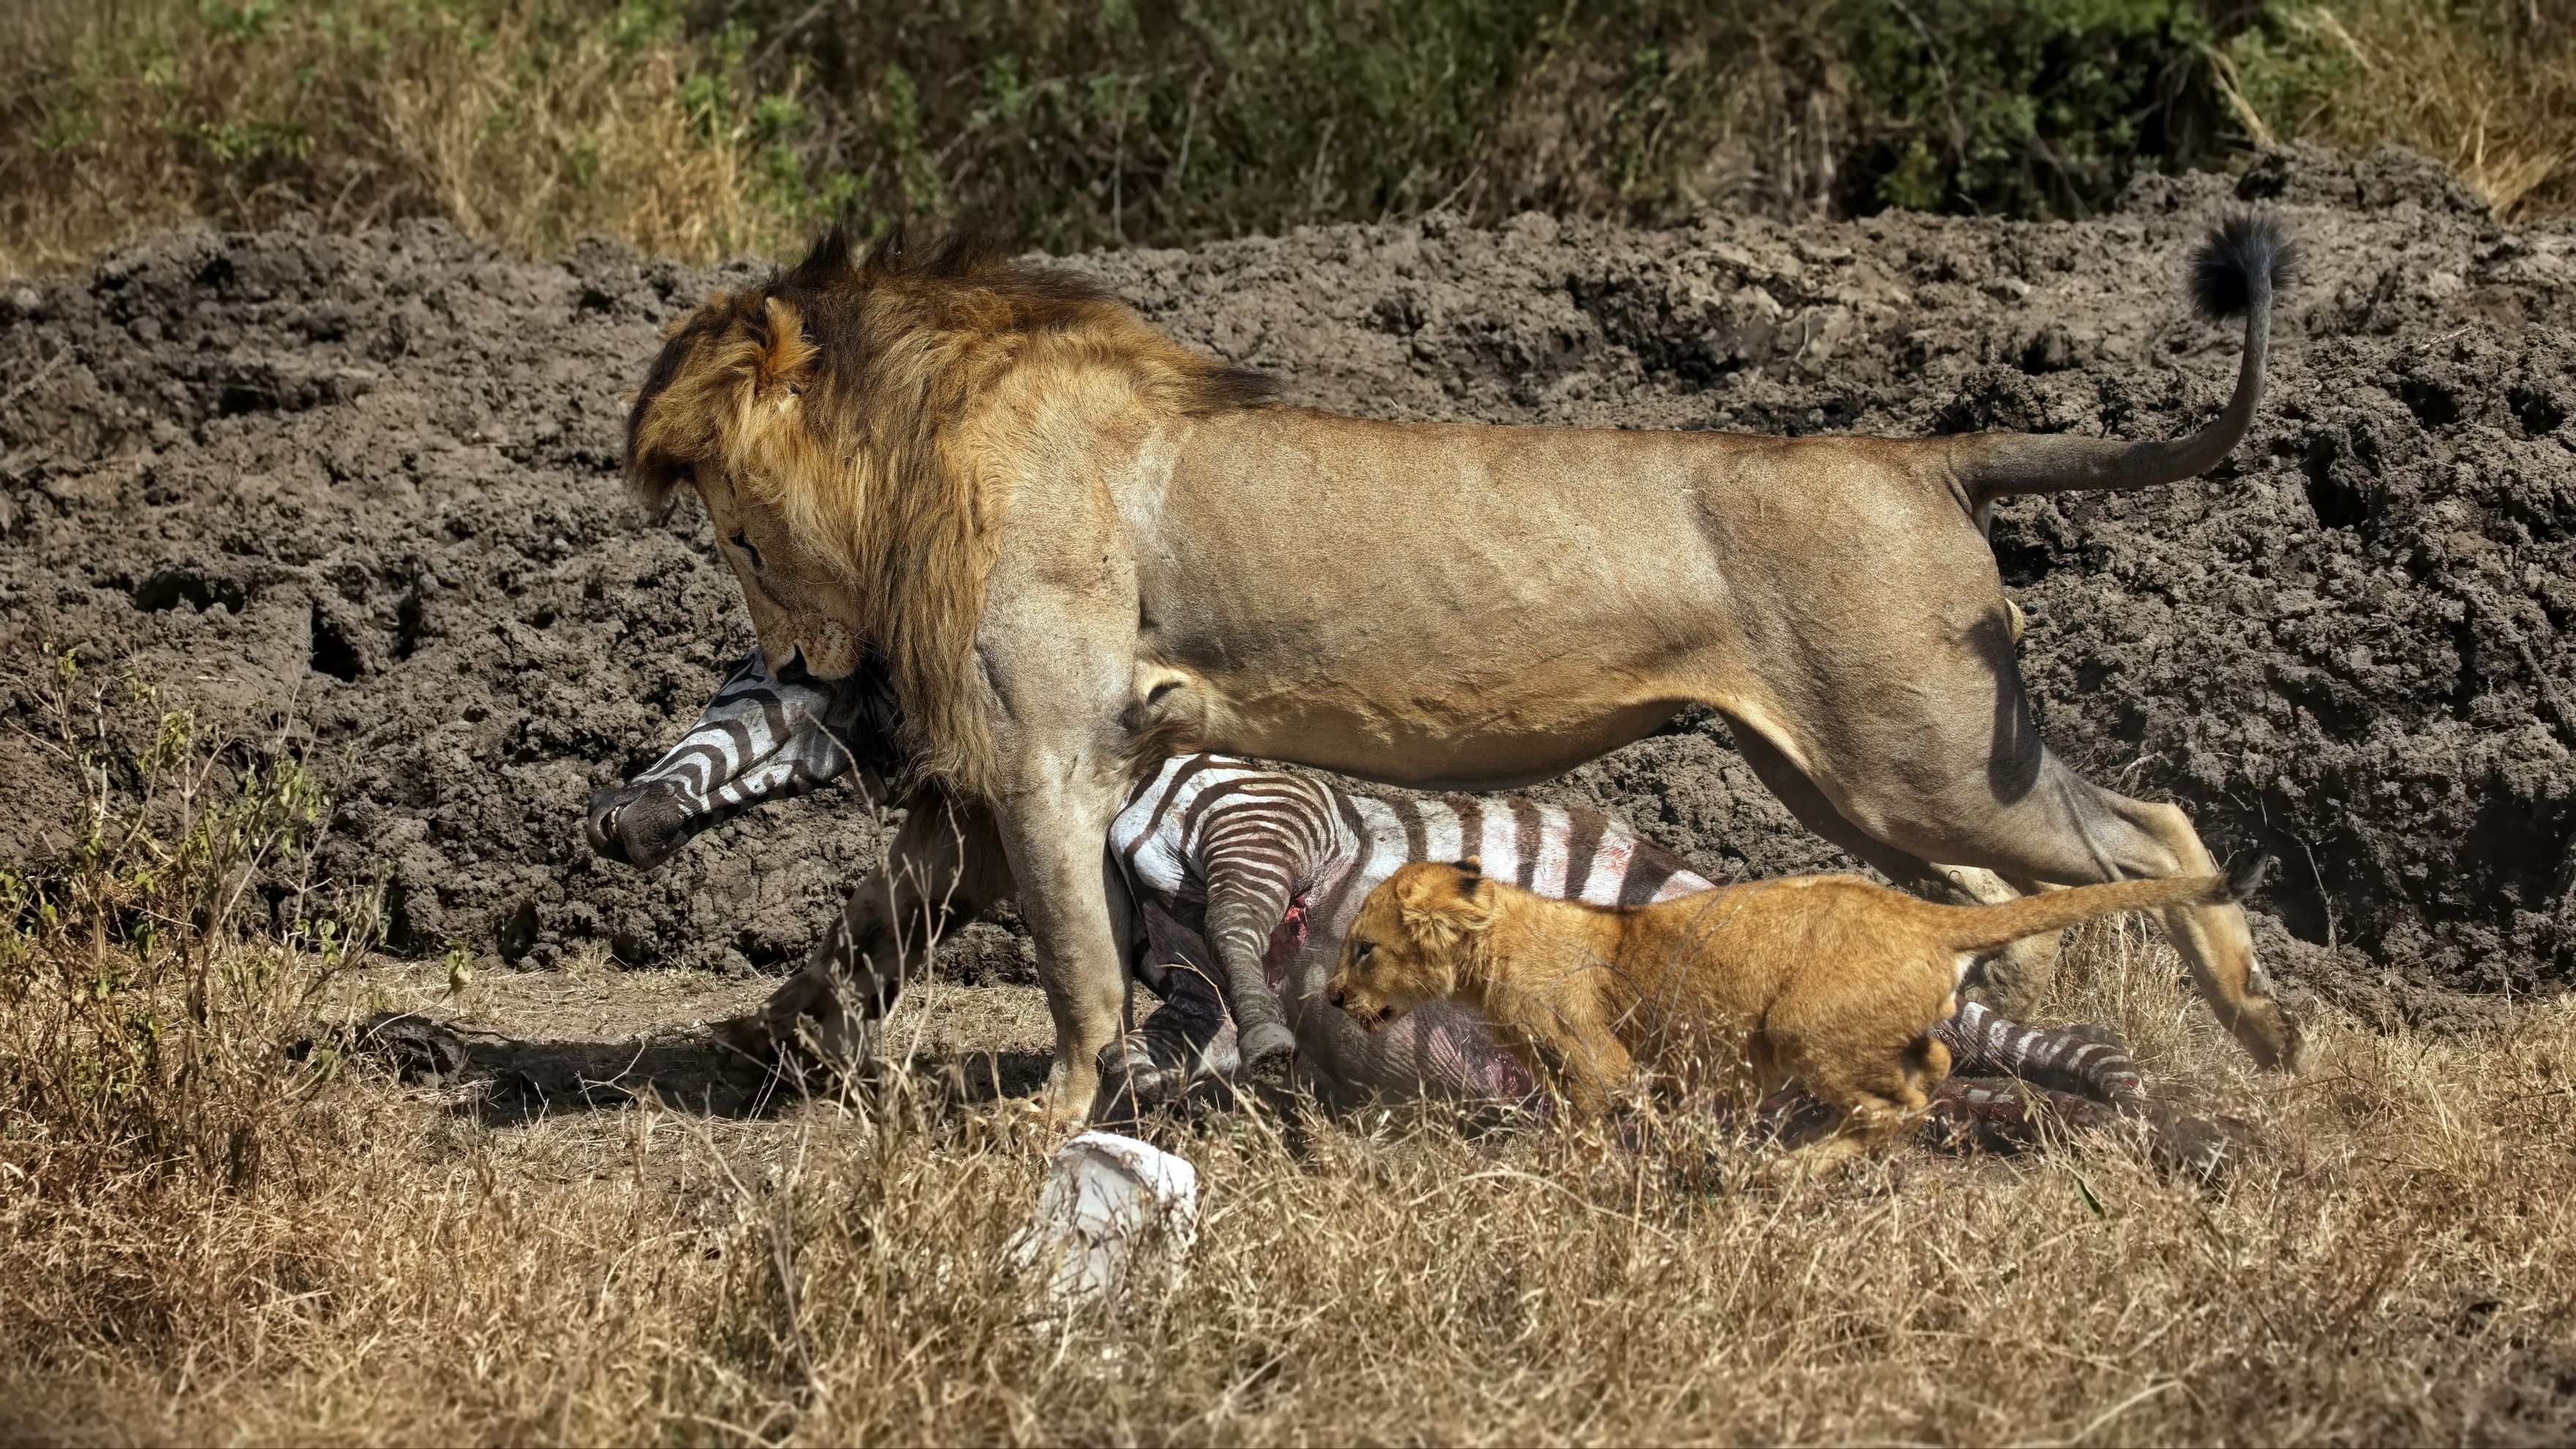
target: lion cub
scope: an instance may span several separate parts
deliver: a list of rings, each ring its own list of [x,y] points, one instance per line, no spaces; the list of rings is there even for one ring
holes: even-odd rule
[[[1998,905],[1960,907],[1933,903],[1851,876],[1804,876],[1732,886],[1625,910],[1550,900],[1484,876],[1472,861],[1407,864],[1370,893],[1345,941],[1328,998],[1369,1030],[1428,1000],[1451,999],[1477,1008],[1493,1023],[1498,1039],[1540,1080],[1553,1082],[1579,1115],[1599,1115],[1641,1057],[1658,1083],[1681,1086],[1704,1072],[1750,1081],[1758,1096],[1794,1077],[1842,1114],[1834,1132],[1800,1150],[1800,1165],[1828,1166],[1877,1144],[1921,1111],[1950,1064],[1929,1028],[1954,1012],[1957,982],[1976,954],[2111,913],[2232,900],[2255,887],[2266,861],[2237,876],[2128,881],[2047,892]]]

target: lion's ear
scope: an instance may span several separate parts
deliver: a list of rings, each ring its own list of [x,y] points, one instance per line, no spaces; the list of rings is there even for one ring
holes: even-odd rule
[[[722,312],[730,307],[734,297],[729,292],[719,289],[710,292],[698,307],[675,315],[660,328],[660,338],[667,342],[677,337],[700,319]]]
[[[809,380],[817,350],[796,308],[779,297],[772,297],[766,300],[753,336],[759,347],[754,359],[755,388],[764,393],[777,386],[799,389]]]
[[[1490,928],[1502,912],[1501,892],[1480,872],[1462,871],[1457,880],[1458,894],[1453,911],[1462,928],[1471,932],[1480,932]]]

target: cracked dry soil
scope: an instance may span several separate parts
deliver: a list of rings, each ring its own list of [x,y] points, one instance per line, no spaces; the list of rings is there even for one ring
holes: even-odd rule
[[[2476,1017],[2500,997],[2570,984],[2576,580],[2576,226],[2499,227],[2434,164],[2394,151],[2356,162],[2300,150],[2265,154],[2241,177],[2143,178],[2113,215],[2070,225],[1908,215],[1796,224],[1718,215],[1660,232],[1524,218],[1491,231],[1426,220],[1060,261],[1102,278],[1182,340],[1281,377],[1291,400],[1392,418],[1913,435],[1991,427],[2170,437],[2215,413],[2235,375],[2238,333],[2189,319],[2179,287],[2185,249],[2216,210],[2241,198],[2277,205],[2305,248],[2304,280],[2285,297],[2271,388],[2252,438],[2215,474],[2163,490],[2014,502],[1992,534],[2001,575],[2031,621],[2022,656],[2050,743],[2108,784],[2186,803],[2215,851],[2270,850],[2287,863],[2259,904],[2258,940],[2280,975],[2375,1020]],[[0,691],[1,863],[37,859],[63,844],[80,796],[66,761],[45,749],[44,649],[133,670],[215,727],[300,749],[338,801],[328,866],[388,886],[396,950],[433,955],[454,939],[490,953],[524,902],[539,921],[530,967],[605,941],[627,962],[773,971],[792,965],[885,830],[842,791],[730,823],[650,877],[589,858],[581,836],[586,797],[663,749],[750,640],[738,597],[692,504],[657,522],[628,503],[617,475],[623,406],[668,319],[756,265],[701,271],[594,243],[551,265],[513,261],[429,223],[353,236],[179,232],[138,243],[77,278],[0,282]],[[1718,871],[1789,871],[1836,862],[1755,784],[1712,721],[1689,717],[1536,793],[1606,805]],[[1008,927],[982,926],[960,958],[967,979],[1014,976],[1024,953]]]

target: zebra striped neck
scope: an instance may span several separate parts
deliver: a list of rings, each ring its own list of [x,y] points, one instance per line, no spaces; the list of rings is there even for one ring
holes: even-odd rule
[[[860,767],[890,773],[903,763],[896,744],[901,719],[883,663],[870,656],[859,671],[842,681],[778,680],[755,648],[742,661],[676,745],[632,779],[594,794],[590,812],[590,840],[598,852],[648,869],[701,832],[765,801],[798,797]]]

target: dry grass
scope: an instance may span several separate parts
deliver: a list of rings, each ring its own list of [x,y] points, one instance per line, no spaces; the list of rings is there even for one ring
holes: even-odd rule
[[[645,250],[699,259],[784,243],[801,214],[767,202],[757,172],[754,118],[740,105],[720,65],[679,33],[678,5],[667,0],[201,0],[33,0],[10,16],[0,40],[16,41],[12,98],[0,101],[0,274],[78,262],[133,235],[199,218],[258,228],[298,215],[334,231],[429,214],[523,254],[558,254],[584,231],[610,232]]]
[[[1447,1441],[1812,1440],[2425,1441],[2565,1432],[2570,1271],[2568,1078],[2576,1013],[2544,1007],[2491,1041],[2439,1043],[2336,1034],[2320,1072],[2293,1090],[2231,1089],[2263,1129],[2251,1165],[2217,1198],[2162,1181],[2113,1143],[2077,1143],[2020,1161],[1962,1165],[1914,1159],[1800,1196],[1707,1195],[1678,1151],[1644,1156],[1527,1139],[1473,1144],[1436,1119],[1319,1124],[1290,1145],[1253,1123],[1181,1144],[1202,1170],[1209,1218],[1185,1288],[1049,1332],[1002,1251],[1041,1180],[1034,1143],[961,1129],[889,1130],[823,1107],[757,1126],[708,1125],[650,1109],[494,1134],[382,1086],[353,1088],[296,1116],[294,1167],[254,1194],[97,1182],[61,1201],[44,1181],[12,1177],[1,1263],[12,1436],[114,1441]]]
[[[1047,1144],[1003,1114],[816,1101],[769,1120],[710,1121],[648,1105],[490,1128],[455,1095],[288,1060],[280,1004],[311,1000],[349,958],[302,935],[191,925],[203,950],[172,942],[167,875],[134,885],[147,851],[104,853],[17,886],[0,1019],[0,1438],[81,1442],[1846,1441],[2390,1442],[2562,1438],[2576,1428],[2576,1004],[2531,1005],[2490,1036],[2429,1039],[2328,1027],[2317,1070],[2292,1084],[2252,1076],[2177,984],[2171,955],[2132,925],[2083,937],[2044,1011],[2121,1025],[2161,1078],[2195,1083],[2249,1134],[2240,1170],[2216,1193],[2161,1179],[2124,1140],[2077,1139],[2013,1160],[1897,1156],[1833,1185],[1783,1193],[1736,1191],[1741,1149],[1671,1122],[1648,1150],[1526,1133],[1474,1136],[1433,1112],[1294,1122],[1238,1115],[1172,1137],[1200,1168],[1206,1219],[1186,1283],[1050,1328],[1003,1248],[1037,1194]],[[198,880],[274,879],[302,850],[286,840]],[[925,993],[896,1037],[940,1038],[943,993]],[[204,803],[160,816],[162,836],[216,816]],[[122,1057],[147,1017],[156,1055]],[[107,797],[105,839],[132,818]],[[233,1167],[246,1134],[259,1170]]]
[[[2405,145],[2449,163],[2489,204],[2498,219],[2564,213],[2576,207],[2576,9],[2558,0],[2473,0],[2441,6],[2417,0],[2337,0],[2277,7],[2275,34],[2251,33],[2234,49],[2243,87],[2231,97],[2246,128],[2259,139],[2307,139],[2358,152],[2389,144]]]

